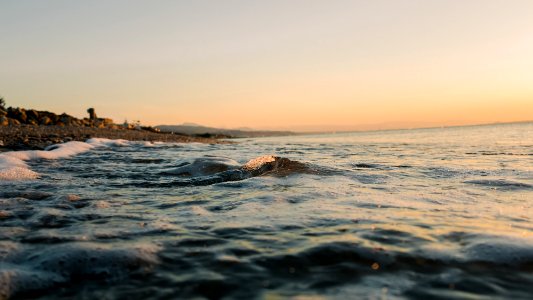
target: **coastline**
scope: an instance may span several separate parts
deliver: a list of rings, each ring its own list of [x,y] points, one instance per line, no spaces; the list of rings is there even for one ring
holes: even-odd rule
[[[214,144],[223,143],[230,143],[212,138],[206,138],[167,133],[158,133],[145,130],[116,129],[108,128],[99,128],[72,126],[46,126],[24,125],[16,125],[14,126],[0,126],[0,152],[24,150],[41,150],[50,145],[72,141],[85,141],[92,138],[122,139],[132,141],[166,142],[183,143],[189,143],[193,142]]]

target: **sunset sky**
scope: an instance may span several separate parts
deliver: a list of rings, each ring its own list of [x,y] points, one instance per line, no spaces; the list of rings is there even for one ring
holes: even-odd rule
[[[138,119],[150,125],[192,122],[210,126],[305,130],[345,130],[366,128],[370,125],[413,126],[462,124],[533,120],[533,0],[460,0],[318,1],[309,0],[229,1],[118,1],[0,1],[0,93],[9,105],[68,113],[78,117],[85,116],[87,107],[94,107],[98,115],[110,117],[119,122]]]

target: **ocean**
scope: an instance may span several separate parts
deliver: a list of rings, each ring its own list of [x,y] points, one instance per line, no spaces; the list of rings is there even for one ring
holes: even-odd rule
[[[11,152],[0,154],[0,299],[20,298],[57,299],[424,299],[533,299],[533,123],[349,133],[247,139],[237,139],[234,144],[172,144],[93,139],[86,142],[71,142],[51,147],[46,151]]]

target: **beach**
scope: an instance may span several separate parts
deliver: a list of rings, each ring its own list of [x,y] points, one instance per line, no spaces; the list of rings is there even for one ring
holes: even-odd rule
[[[206,1],[0,1],[1,66],[0,73],[0,300],[113,299],[299,300],[392,299],[533,299],[533,0],[420,1],[416,0],[338,1]]]
[[[14,126],[0,126],[0,151],[23,150],[42,150],[48,146],[55,144],[72,141],[85,141],[91,138],[121,139],[131,141],[141,141],[179,143],[187,143],[191,142],[206,143],[222,143],[216,139],[196,137],[178,134],[152,132],[147,130],[123,129],[86,127],[74,126],[46,126],[24,125],[16,125]]]

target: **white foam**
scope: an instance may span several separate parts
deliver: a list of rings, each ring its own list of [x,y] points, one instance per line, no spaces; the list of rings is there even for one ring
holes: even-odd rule
[[[9,152],[0,154],[0,180],[14,180],[33,179],[38,177],[38,174],[35,172],[30,170],[26,164],[21,160],[15,157],[8,156]]]
[[[128,146],[135,142],[132,142],[121,139],[111,140],[113,139],[99,138],[91,138],[86,141],[86,143],[91,145],[95,147],[102,146],[115,146],[117,147]]]
[[[246,163],[243,167],[243,169],[250,170],[257,169],[262,166],[271,162],[275,162],[277,158],[277,157],[270,155],[266,155],[264,156],[258,157],[251,160]]]
[[[61,144],[58,144],[47,147],[44,151],[40,150],[18,151],[5,152],[0,154],[0,181],[25,180],[38,178],[39,174],[29,169],[28,165],[24,162],[32,160],[41,159],[51,160],[70,157],[90,150],[96,147],[109,146],[128,146],[130,142],[123,140],[113,140],[101,138],[93,138],[83,142],[73,141]]]

